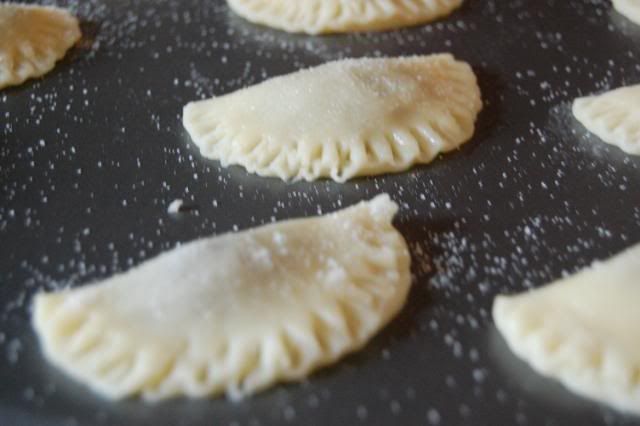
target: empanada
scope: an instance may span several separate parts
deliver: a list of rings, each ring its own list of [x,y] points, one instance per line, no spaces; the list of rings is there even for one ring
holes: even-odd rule
[[[74,45],[81,37],[78,20],[62,8],[38,6],[10,3],[0,4],[0,89],[8,86],[21,84],[27,79],[44,75],[52,69],[57,61],[63,57],[68,49]]]
[[[290,32],[302,32],[311,34],[367,31],[392,29],[429,22],[447,15],[460,6],[463,0],[298,0],[294,1],[280,0],[227,0],[229,5],[237,14],[250,21]]]
[[[226,392],[229,397],[238,398],[282,381],[296,380],[362,346],[399,311],[405,302],[410,284],[410,258],[405,241],[390,223],[398,206],[385,194],[374,199],[322,217],[286,221],[242,232],[191,242],[161,255],[127,272],[98,283],[68,290],[36,295],[33,322],[46,356],[53,364],[105,396],[119,398],[137,394],[153,400],[179,395],[196,397]]]
[[[640,84],[621,88],[598,95],[575,99],[573,106],[573,114],[588,130],[607,143],[615,145],[630,154],[640,155]]]
[[[640,414],[640,243],[624,252],[602,263],[596,263],[580,272],[539,289],[521,295],[496,297],[493,308],[493,316],[496,325],[513,351],[531,365],[536,371],[559,380],[574,392],[609,404],[621,410]]]
[[[447,54],[401,58],[353,59],[337,61],[272,79],[227,95],[188,104],[184,109],[183,123],[203,156],[220,161],[224,166],[238,164],[262,176],[277,176],[284,180],[293,179],[313,180],[326,176],[340,182],[356,176],[402,171],[417,163],[429,163],[438,153],[453,150],[473,136],[476,117],[482,107],[481,94],[471,67]]]
[[[613,4],[615,9],[620,13],[628,18],[635,23],[640,25],[640,0],[613,0]]]

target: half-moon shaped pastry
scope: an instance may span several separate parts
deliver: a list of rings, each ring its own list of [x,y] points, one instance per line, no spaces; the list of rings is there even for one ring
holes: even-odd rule
[[[399,312],[405,302],[410,284],[410,258],[405,241],[390,223],[398,206],[385,194],[341,211],[316,218],[290,220],[238,233],[198,240],[169,251],[126,272],[97,283],[54,293],[36,295],[32,321],[47,359],[79,381],[107,397],[118,398],[139,394],[148,399],[154,400],[180,395],[195,397],[225,393],[232,398],[240,398],[282,381],[297,380],[361,347]]]
[[[268,80],[261,83],[226,95],[188,104],[184,109],[183,123],[204,157],[220,161],[223,166],[237,164],[262,176],[274,176],[285,180],[296,179],[314,180],[326,176],[340,182],[358,176],[403,171],[415,164],[431,162],[439,153],[454,150],[473,136],[476,117],[482,107],[481,94],[471,67],[448,54],[400,58],[354,59],[337,61]]]
[[[462,4],[463,0],[298,0],[294,1],[280,0],[226,0],[232,10],[244,18],[252,22],[291,32],[301,32],[311,34],[385,30],[426,23],[448,15]]]
[[[596,135],[605,142],[617,146],[624,151],[630,154],[640,155],[640,84],[621,88],[598,95],[575,99],[573,106],[573,114],[588,130]]]
[[[530,292],[513,296],[500,296],[496,298],[493,308],[494,321],[511,349],[540,373],[560,380],[563,384],[576,393],[611,405],[620,410],[640,414],[640,308],[640,244],[604,262],[598,263],[571,276]]]
[[[73,46],[81,37],[78,20],[65,10],[60,8],[28,5],[12,3],[0,4],[0,89],[8,86],[21,84],[27,79],[44,75],[52,69],[57,61],[63,57],[69,48]]]

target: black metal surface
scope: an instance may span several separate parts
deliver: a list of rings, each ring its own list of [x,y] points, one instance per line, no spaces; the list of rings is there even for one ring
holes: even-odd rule
[[[555,382],[539,377],[509,353],[489,320],[493,296],[542,284],[640,241],[640,161],[588,135],[571,117],[568,103],[576,96],[640,81],[640,29],[611,10],[608,0],[470,0],[450,18],[431,25],[381,34],[320,37],[293,36],[251,25],[232,15],[222,1],[180,0],[81,0],[66,2],[84,21],[85,42],[45,78],[0,93],[0,425],[217,425],[432,424],[629,425],[639,420],[572,395]],[[236,405],[224,400],[176,400],[151,406],[136,400],[114,403],[102,400],[46,365],[29,324],[29,300],[36,290],[83,283],[112,275],[183,241],[269,222],[334,210],[386,190],[403,205],[397,224],[413,250],[414,285],[408,306],[396,320],[360,352],[298,384],[282,385]],[[247,174],[240,168],[223,169],[199,156],[181,126],[181,108],[187,101],[228,92],[273,76],[340,57],[444,52],[449,51],[474,65],[486,102],[474,139],[459,151],[403,174],[356,180],[343,185],[328,182],[288,184]],[[180,197],[195,209],[176,218],[166,213],[169,202]]]

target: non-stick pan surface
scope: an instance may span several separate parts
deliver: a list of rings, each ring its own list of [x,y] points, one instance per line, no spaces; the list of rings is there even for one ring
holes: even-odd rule
[[[570,115],[570,102],[574,97],[640,81],[640,28],[611,10],[609,0],[466,0],[464,6],[448,18],[430,25],[385,33],[320,37],[296,36],[252,25],[233,15],[222,0],[79,0],[57,4],[69,7],[83,19],[84,40],[46,77],[0,92],[0,424],[5,425],[415,425],[601,425],[629,425],[640,421],[569,393],[557,383],[537,375],[508,351],[489,318],[494,295],[534,288],[640,241],[640,157],[631,157],[591,136]],[[402,205],[396,224],[412,248],[414,285],[404,312],[363,350],[297,384],[281,385],[237,404],[222,399],[178,400],[150,405],[134,399],[115,403],[101,399],[46,364],[29,322],[31,297],[37,290],[74,286],[111,276],[182,242],[279,220],[332,211],[386,191]],[[412,55],[449,51],[471,64],[478,76],[485,103],[473,140],[455,152],[404,173],[337,184],[329,181],[288,183],[247,174],[241,167],[224,168],[200,156],[181,125],[181,108],[188,101],[226,93],[271,77],[343,57]],[[189,210],[175,217],[166,213],[169,202],[182,197]]]

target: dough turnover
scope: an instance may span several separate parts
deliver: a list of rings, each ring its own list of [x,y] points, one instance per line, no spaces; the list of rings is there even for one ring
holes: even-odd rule
[[[188,104],[184,109],[183,123],[204,157],[220,160],[223,165],[238,164],[262,176],[276,176],[282,179],[315,179],[326,176],[341,182],[358,175],[371,175],[404,170],[416,163],[428,163],[440,152],[450,151],[470,139],[473,134],[476,117],[482,106],[481,97],[474,73],[468,64],[456,60],[449,54],[376,59],[368,58],[337,61],[268,80],[260,84],[223,96]]]
[[[573,108],[573,114],[586,128],[607,143],[615,145],[630,154],[640,155],[640,85],[624,87],[594,96],[579,98],[574,101]]]
[[[635,23],[640,25],[640,0],[613,0],[614,7],[617,11],[625,16]]]
[[[493,308],[494,321],[512,350],[539,372],[558,379],[574,392],[609,404],[621,410],[640,414],[640,243],[624,252],[602,263],[598,263],[574,275],[528,293],[514,296],[500,296],[496,298]]]
[[[33,323],[47,358],[70,375],[108,397],[117,398],[138,394],[153,400],[182,394],[195,397],[225,392],[232,398],[242,397],[280,381],[296,380],[362,346],[402,308],[410,285],[410,257],[404,240],[390,223],[398,207],[385,194],[339,212],[316,218],[286,221],[239,233],[199,240],[163,254],[127,272],[101,282],[75,289],[36,296]]]
[[[383,30],[425,23],[447,15],[460,6],[464,0],[298,0],[294,1],[284,0],[227,0],[229,5],[237,14],[250,21],[291,32],[302,32],[311,34]]]
[[[8,86],[21,84],[29,78],[41,76],[50,71],[54,66],[57,60],[61,59],[69,48],[73,46],[80,38],[81,34],[78,21],[64,9],[49,7],[26,5],[11,3],[2,3],[0,7],[0,89]]]

